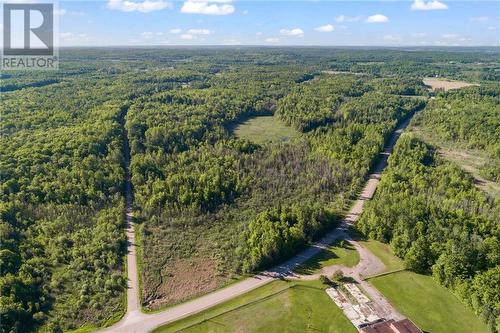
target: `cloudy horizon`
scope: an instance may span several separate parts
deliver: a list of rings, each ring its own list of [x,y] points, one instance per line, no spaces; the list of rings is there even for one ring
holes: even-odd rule
[[[500,46],[500,40],[500,3],[489,1],[470,1],[466,2],[431,0],[395,1],[254,1],[204,0],[168,1],[162,0],[111,0],[107,1],[60,1],[56,12],[59,22],[59,40],[61,46],[145,46],[170,45],[174,46],[219,45],[315,46],[384,46],[388,47],[429,46]]]

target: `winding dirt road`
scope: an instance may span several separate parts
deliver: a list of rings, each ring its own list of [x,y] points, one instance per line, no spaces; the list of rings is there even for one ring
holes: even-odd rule
[[[128,273],[127,312],[123,319],[112,327],[102,330],[102,332],[125,333],[143,333],[148,332],[160,326],[180,319],[199,312],[252,290],[279,278],[309,278],[304,276],[297,276],[293,271],[295,267],[315,255],[334,241],[338,239],[348,239],[360,253],[360,263],[352,268],[341,268],[345,274],[354,278],[377,305],[386,318],[401,319],[402,317],[376,289],[366,282],[362,280],[362,276],[372,275],[384,271],[384,266],[377,257],[357,242],[348,238],[347,233],[343,230],[353,224],[359,217],[362,212],[364,203],[372,198],[380,179],[381,173],[387,165],[387,159],[400,135],[407,126],[410,119],[400,123],[389,140],[363,190],[346,217],[338,228],[325,235],[322,239],[282,264],[262,273],[190,301],[174,306],[155,314],[145,314],[140,311],[139,302],[139,292],[137,276],[137,266],[135,252],[135,241],[132,217],[132,194],[130,184],[130,177],[127,163],[127,236],[129,241],[127,258],[128,262]],[[329,269],[333,271],[339,268],[332,265]]]

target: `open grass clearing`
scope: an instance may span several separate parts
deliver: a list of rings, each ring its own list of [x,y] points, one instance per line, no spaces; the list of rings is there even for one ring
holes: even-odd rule
[[[256,143],[277,142],[285,142],[300,135],[296,130],[286,125],[276,117],[272,116],[261,116],[249,119],[235,127],[234,133],[237,137],[247,139]]]
[[[322,268],[334,265],[340,265],[348,267],[353,267],[360,261],[359,255],[355,248],[347,241],[337,241],[328,248],[323,250],[294,269],[295,273],[307,275],[318,273]]]
[[[458,144],[440,140],[433,134],[421,127],[412,126],[411,132],[424,141],[438,148],[439,155],[448,160],[456,164],[474,177],[476,186],[490,195],[495,198],[500,198],[500,184],[486,179],[481,176],[480,170],[487,165],[493,163],[492,158],[484,151],[459,146]]]
[[[171,324],[158,328],[154,333],[179,332],[301,332],[312,331],[348,333],[357,331],[325,292],[324,287],[319,281],[274,281],[264,286],[256,289],[210,309]]]
[[[488,329],[474,313],[459,301],[452,293],[428,276],[422,275],[407,271],[402,271],[370,279],[369,282],[373,284],[402,314],[408,317],[417,324],[420,328],[426,332],[435,333],[468,333],[472,332],[479,333],[483,332],[487,333]]]
[[[424,84],[431,87],[434,91],[438,90],[442,90],[447,91],[453,89],[458,89],[470,86],[478,86],[479,84],[465,82],[463,81],[459,81],[437,78],[424,78],[423,80]]]
[[[490,195],[495,198],[500,198],[500,184],[496,182],[485,179],[480,174],[480,169],[486,165],[489,158],[484,156],[484,152],[480,152],[475,150],[464,150],[456,148],[446,148],[444,147],[439,149],[439,155],[453,162],[459,166],[465,171],[469,173],[474,177],[476,186]]]

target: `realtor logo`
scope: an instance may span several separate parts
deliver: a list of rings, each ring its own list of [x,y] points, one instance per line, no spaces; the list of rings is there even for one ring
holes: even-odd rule
[[[56,50],[54,46],[54,4],[50,3],[35,3],[31,4],[9,3],[3,3],[3,21],[4,25],[3,36],[3,50],[2,69],[57,69],[57,57]]]

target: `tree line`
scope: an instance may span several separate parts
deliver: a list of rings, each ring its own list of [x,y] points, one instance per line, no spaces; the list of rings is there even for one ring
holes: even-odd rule
[[[449,288],[465,303],[486,321],[493,332],[499,331],[498,320],[500,312],[500,300],[498,290],[500,283],[500,245],[499,241],[500,231],[499,224],[500,212],[498,201],[489,197],[475,187],[473,179],[456,166],[440,158],[435,149],[412,135],[403,135],[398,141],[390,158],[388,167],[384,173],[373,200],[368,203],[356,226],[363,233],[369,237],[390,244],[396,255],[403,259],[406,267],[418,273],[431,274],[441,284]]]

